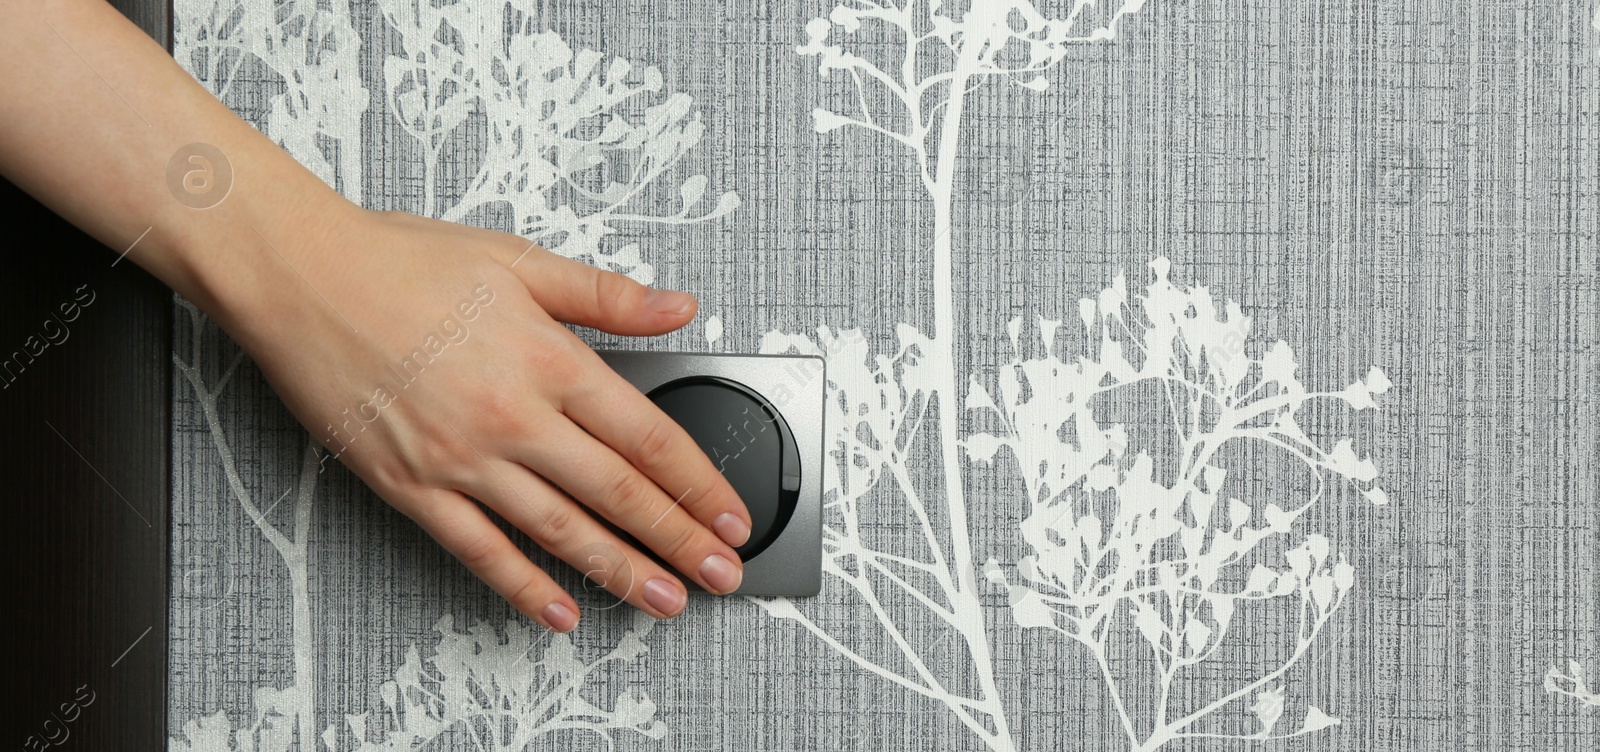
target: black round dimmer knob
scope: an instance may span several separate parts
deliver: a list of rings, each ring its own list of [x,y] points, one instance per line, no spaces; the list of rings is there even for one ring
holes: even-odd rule
[[[747,562],[774,542],[792,517],[797,503],[801,472],[797,444],[782,414],[755,390],[729,379],[712,376],[692,376],[668,382],[650,391],[647,396],[687,431],[747,505],[753,523],[750,539],[735,551]]]

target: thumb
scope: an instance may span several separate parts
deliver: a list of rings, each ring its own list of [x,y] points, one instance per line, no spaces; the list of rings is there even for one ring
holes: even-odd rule
[[[513,269],[525,283],[535,301],[556,320],[620,335],[635,336],[658,335],[678,329],[692,320],[697,309],[697,300],[688,293],[647,287],[619,273],[604,270],[546,251],[526,255]]]

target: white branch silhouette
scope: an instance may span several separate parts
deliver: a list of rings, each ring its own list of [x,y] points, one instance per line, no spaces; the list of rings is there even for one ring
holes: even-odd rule
[[[888,138],[910,149],[933,207],[933,333],[928,337],[909,325],[899,327],[899,353],[868,359],[864,347],[846,346],[843,355],[830,358],[830,425],[840,474],[827,482],[831,525],[826,531],[825,570],[850,586],[898,650],[907,672],[880,665],[785,599],[757,600],[773,615],[796,620],[851,661],[906,688],[943,703],[991,749],[1012,749],[1014,742],[995,679],[972,553],[958,437],[962,395],[957,391],[951,237],[956,164],[967,94],[989,79],[1009,80],[1036,91],[1045,87],[1041,74],[1061,61],[1073,45],[1113,39],[1118,21],[1142,7],[1143,0],[1123,1],[1108,18],[1092,18],[1093,0],[1075,2],[1065,18],[1047,18],[1023,0],[986,3],[954,12],[936,0],[907,0],[903,3],[852,0],[806,25],[808,40],[797,52],[817,58],[820,75],[848,74],[859,111],[848,115],[819,109],[813,113],[818,133],[853,126]],[[896,621],[926,618],[938,620],[956,637],[978,686],[972,697],[950,689],[934,674],[924,653],[934,646],[914,645]],[[917,523],[929,555],[923,561],[877,551],[863,535],[859,507],[899,500]],[[949,527],[936,529],[934,500],[924,499],[905,457],[931,410],[937,427],[936,447],[945,473],[941,513]],[[865,29],[901,38],[899,60],[871,60],[845,50],[832,36],[852,37]],[[820,328],[819,341],[771,334],[763,343],[763,351],[835,352],[838,336]],[[911,603],[927,613],[910,616]]]
[[[1269,738],[1282,710],[1281,677],[1306,653],[1354,584],[1354,571],[1321,535],[1310,534],[1290,548],[1296,521],[1331,494],[1334,483],[1348,483],[1374,503],[1387,502],[1371,462],[1357,457],[1348,438],[1325,450],[1295,422],[1296,413],[1315,400],[1336,400],[1362,411],[1391,386],[1380,369],[1338,392],[1311,392],[1300,385],[1292,350],[1281,340],[1256,357],[1245,352],[1251,325],[1235,303],[1219,308],[1207,289],[1173,286],[1165,259],[1158,259],[1144,293],[1130,299],[1122,276],[1095,300],[1080,301],[1081,331],[1062,332],[1062,321],[1037,322],[1045,356],[1017,361],[998,370],[994,395],[973,380],[967,405],[999,430],[971,435],[964,443],[972,459],[993,464],[1002,448],[1012,455],[1033,509],[1022,530],[1033,553],[1016,566],[1023,584],[1010,588],[1013,612],[1020,626],[1050,628],[1085,646],[1096,659],[1131,747],[1152,750],[1180,737]],[[1275,668],[1175,719],[1169,704],[1175,683],[1225,644],[1241,604],[1287,601],[1298,625],[1292,654]],[[1304,498],[1245,499],[1228,495],[1228,463],[1218,454],[1226,447],[1251,448],[1258,454],[1275,451],[1302,465],[1316,483]],[[1109,664],[1113,645],[1136,635],[1153,658],[1158,699],[1151,709],[1126,706],[1127,684]],[[1256,735],[1196,731],[1194,725],[1255,692],[1261,729]],[[1161,395],[1154,410],[1145,404],[1134,416],[1164,415],[1159,425],[1120,423],[1106,416],[1117,405],[1140,400],[1140,389]],[[1338,722],[1312,706],[1297,736]],[[1075,333],[1088,352],[1066,358],[1054,342]],[[1016,353],[1038,349],[1020,338],[1021,320],[1010,326]],[[998,564],[989,563],[990,580],[1005,582]],[[1114,627],[1130,621],[1134,631]]]
[[[614,647],[590,660],[584,660],[569,636],[534,629],[524,621],[508,621],[502,633],[481,622],[463,634],[454,631],[451,616],[442,617],[434,627],[440,638],[426,657],[413,645],[393,677],[379,688],[383,707],[359,716],[347,716],[347,731],[353,746],[341,746],[333,729],[325,732],[325,742],[332,751],[371,752],[433,748],[468,748],[485,752],[523,752],[549,735],[564,731],[590,731],[612,746],[612,733],[626,729],[659,741],[667,727],[657,718],[655,704],[647,697],[629,692],[616,696],[607,710],[586,699],[587,682],[614,664],[632,661],[648,651],[642,640],[652,630],[654,619],[635,613],[633,624]]]
[[[277,2],[250,2],[246,0],[216,0],[208,8],[199,2],[174,3],[174,54],[199,81],[326,182],[357,203],[363,199],[363,174],[359,138],[369,96],[359,76],[360,39],[350,22],[350,11],[344,3],[331,4],[323,0],[281,0]],[[251,102],[233,96],[235,85],[242,80],[257,86],[262,77],[251,69],[259,63],[277,80],[263,86],[269,93],[265,112],[250,110]]]
[[[1553,667],[1545,674],[1543,686],[1548,692],[1573,698],[1583,705],[1600,709],[1600,690],[1590,688],[1585,679],[1585,672],[1583,664],[1576,660],[1570,660],[1565,673]]]
[[[611,249],[607,240],[621,224],[685,225],[725,216],[740,204],[736,193],[708,195],[705,175],[673,178],[675,168],[702,137],[703,126],[689,96],[680,93],[664,94],[661,72],[587,49],[574,52],[558,34],[537,29],[532,0],[493,3],[431,3],[424,0],[384,0],[378,4],[400,39],[400,49],[384,61],[389,115],[423,147],[423,213],[459,222],[494,204],[510,207],[517,230],[561,254],[619,270],[647,283],[654,277],[650,265],[641,260],[636,243]],[[463,132],[475,126],[485,130],[484,149],[470,175],[441,176],[445,151],[459,146]],[[660,215],[650,209],[653,195],[674,190],[678,210]]]
[[[907,689],[947,705],[968,728],[997,750],[1011,745],[999,694],[988,666],[988,643],[974,578],[961,575],[965,547],[946,553],[948,537],[965,531],[939,530],[932,520],[932,508],[912,478],[907,452],[918,436],[930,405],[929,341],[909,325],[900,326],[900,347],[894,354],[868,358],[866,340],[856,330],[836,334],[821,327],[816,339],[770,334],[762,341],[761,352],[829,353],[827,414],[829,470],[824,476],[824,571],[848,585],[900,653],[896,657],[912,670],[902,674],[863,655],[787,598],[753,599],[774,616],[795,620],[853,662]],[[934,646],[914,643],[913,637],[931,632],[925,621],[938,620],[973,656],[969,660],[979,668],[980,695],[967,697],[946,687],[924,656]],[[877,550],[864,531],[860,513],[865,505],[884,503],[889,497],[900,501],[921,538],[913,545],[905,539],[893,541],[895,550],[916,548],[928,550],[927,560]],[[908,635],[899,622],[919,622],[917,634]]]
[[[284,528],[272,522],[273,505],[264,509],[252,496],[240,473],[231,443],[217,410],[217,401],[245,358],[243,352],[225,338],[192,303],[179,299],[179,304],[188,315],[190,348],[186,359],[174,352],[173,362],[196,396],[230,490],[238,504],[285,564],[290,586],[291,626],[289,637],[293,653],[293,680],[285,688],[257,687],[255,694],[255,721],[236,734],[236,748],[272,752],[290,749],[298,738],[299,750],[310,750],[315,746],[316,682],[317,652],[311,629],[307,549],[319,467],[317,446],[307,438],[296,485],[288,493],[294,498],[288,507],[290,527]],[[234,351],[213,384],[206,381],[204,364],[218,355],[218,349]],[[204,724],[206,734],[229,730],[225,711],[219,711],[220,725],[215,719],[190,723]],[[182,749],[176,739],[172,749]]]

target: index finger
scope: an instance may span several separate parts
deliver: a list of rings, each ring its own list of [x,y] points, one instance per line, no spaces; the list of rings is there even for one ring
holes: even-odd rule
[[[721,472],[688,433],[631,384],[611,370],[599,357],[591,351],[584,357],[593,376],[585,386],[575,391],[560,405],[564,414],[600,441],[609,446],[663,490],[699,522],[714,531],[726,543],[737,548],[750,538],[751,520],[748,509]]]

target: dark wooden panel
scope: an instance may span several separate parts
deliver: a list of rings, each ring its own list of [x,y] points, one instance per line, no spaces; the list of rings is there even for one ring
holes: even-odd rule
[[[172,46],[171,34],[172,0],[111,0],[111,4],[116,7],[126,16],[170,51]]]
[[[29,735],[62,741],[58,748],[89,750],[155,750],[165,748],[171,309],[170,291],[129,261],[112,264],[117,255],[71,227],[10,183],[2,182],[0,200],[7,222],[5,268],[0,284],[0,427],[4,433],[0,477],[5,479],[0,511],[0,600],[7,614],[0,668],[5,687],[0,699],[0,748],[29,750]],[[154,37],[168,44],[169,12],[166,2],[118,3]]]

